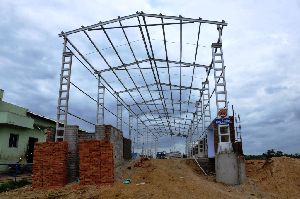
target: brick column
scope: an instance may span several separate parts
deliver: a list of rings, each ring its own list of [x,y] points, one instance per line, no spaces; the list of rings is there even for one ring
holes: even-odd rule
[[[95,139],[98,140],[104,140],[105,136],[105,125],[96,125],[95,128]]]
[[[65,128],[64,139],[68,144],[68,182],[74,182],[79,176],[79,169],[78,142],[78,131],[79,127],[75,125],[67,125]]]

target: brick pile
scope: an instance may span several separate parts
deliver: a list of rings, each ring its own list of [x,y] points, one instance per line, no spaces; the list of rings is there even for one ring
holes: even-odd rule
[[[89,141],[81,141],[79,145],[80,167],[80,185],[105,185],[114,183],[114,169],[113,146],[109,141],[91,140]]]
[[[34,150],[33,168],[32,185],[33,188],[56,188],[63,187],[67,182],[67,164],[68,144],[65,142],[46,142],[42,143],[35,143]]]

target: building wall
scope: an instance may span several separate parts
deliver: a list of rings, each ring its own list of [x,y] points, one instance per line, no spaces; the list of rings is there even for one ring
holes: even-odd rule
[[[37,138],[39,142],[41,142],[45,141],[45,136],[44,132],[38,129],[32,129],[22,128],[10,125],[1,125],[0,130],[0,163],[5,164],[11,163],[15,163],[21,159],[20,163],[26,163],[26,154],[29,137]],[[19,136],[17,148],[12,147],[12,148],[9,147],[9,143],[10,133],[16,134],[20,135]],[[7,166],[0,166],[0,171],[4,171],[7,170]]]
[[[208,131],[207,136],[208,134],[208,142],[207,140],[208,146],[208,158],[214,158],[215,156],[214,140],[214,133],[213,129],[209,128]]]
[[[15,163],[19,161],[21,163],[26,163],[26,154],[28,145],[29,137],[37,138],[39,142],[44,142],[46,138],[45,134],[45,130],[49,127],[55,127],[55,121],[45,117],[30,112],[25,108],[6,102],[2,100],[3,94],[4,91],[0,89],[0,164],[6,164]],[[18,135],[17,147],[9,147],[9,139],[11,133]],[[7,166],[0,166],[0,171],[4,171],[7,170]]]
[[[33,129],[33,125],[34,121],[32,118],[27,117],[27,109],[2,101],[0,101],[0,124],[9,124]]]

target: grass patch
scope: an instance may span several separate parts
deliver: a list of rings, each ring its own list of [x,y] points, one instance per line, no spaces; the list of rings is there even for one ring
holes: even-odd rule
[[[2,192],[11,190],[22,187],[26,185],[31,184],[31,183],[26,180],[22,180],[15,182],[16,181],[11,181],[4,183],[0,185],[0,193]]]

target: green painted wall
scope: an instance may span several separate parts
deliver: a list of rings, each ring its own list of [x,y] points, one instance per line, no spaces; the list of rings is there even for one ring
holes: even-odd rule
[[[26,159],[25,154],[26,154],[27,146],[29,138],[30,137],[38,138],[38,141],[41,142],[45,141],[45,136],[44,132],[37,129],[29,129],[8,125],[1,125],[0,130],[0,163],[15,163],[21,159],[20,163],[26,163]],[[10,133],[17,134],[19,135],[18,146],[17,148],[12,147],[9,147],[9,141]],[[0,166],[0,171],[4,171],[7,170],[7,166]]]
[[[9,112],[24,116],[26,116],[27,112],[27,109],[26,109],[22,107],[17,106],[7,102],[1,100],[0,103],[0,111],[7,112]]]
[[[9,112],[1,112],[0,110],[0,124],[8,124],[15,125],[20,127],[24,127],[33,129],[34,120],[25,116],[24,116],[17,114]]]

